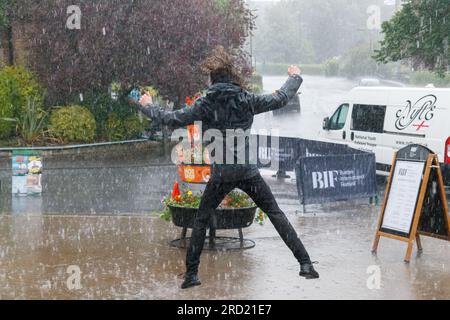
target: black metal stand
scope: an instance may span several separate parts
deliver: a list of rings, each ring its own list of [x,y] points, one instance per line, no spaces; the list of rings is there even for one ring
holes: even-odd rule
[[[273,178],[282,179],[287,179],[292,178],[288,175],[287,175],[286,171],[282,170],[278,170],[276,174],[272,176]]]
[[[239,237],[220,237],[216,236],[216,230],[210,228],[209,235],[206,239],[205,243],[204,250],[211,251],[226,251],[245,250],[253,248],[256,246],[255,242],[252,240],[244,238],[242,228],[237,229],[239,233]],[[171,241],[170,245],[177,248],[186,249],[191,238],[187,236],[187,232],[188,228],[183,228],[181,234],[181,238]]]

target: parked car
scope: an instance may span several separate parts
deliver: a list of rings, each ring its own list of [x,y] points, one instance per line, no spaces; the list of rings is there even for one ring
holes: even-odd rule
[[[364,78],[359,81],[359,86],[368,87],[380,86],[381,85],[381,81],[379,79],[373,78]]]
[[[299,113],[301,112],[300,93],[296,95],[295,95],[293,99],[291,99],[286,107],[273,111],[273,115],[276,116],[276,115],[280,115],[288,113],[293,113],[291,112]]]

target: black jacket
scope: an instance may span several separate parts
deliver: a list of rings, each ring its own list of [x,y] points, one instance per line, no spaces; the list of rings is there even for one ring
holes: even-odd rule
[[[223,162],[213,163],[213,177],[221,176],[222,180],[232,181],[250,178],[258,174],[257,164],[251,156],[250,143],[250,131],[255,115],[279,109],[287,105],[290,100],[295,96],[303,81],[300,76],[290,76],[281,89],[270,95],[258,95],[248,92],[232,81],[223,80],[215,83],[208,89],[205,96],[197,100],[193,106],[173,112],[164,111],[155,106],[139,107],[142,112],[157,121],[172,128],[184,127],[198,121],[202,121],[202,130],[213,129],[218,129],[225,138],[228,130],[240,130],[234,133],[239,138],[245,139],[245,144],[223,143]],[[234,162],[226,161],[226,154],[232,155]],[[242,156],[245,152],[245,161]]]

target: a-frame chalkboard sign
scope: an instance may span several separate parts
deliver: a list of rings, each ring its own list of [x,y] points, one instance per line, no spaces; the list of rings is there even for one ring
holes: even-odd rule
[[[404,262],[409,262],[411,258],[414,242],[417,241],[418,251],[422,251],[420,235],[428,236],[444,240],[450,241],[450,219],[448,213],[448,207],[442,173],[439,164],[438,156],[426,147],[419,145],[410,145],[400,150],[395,154],[389,178],[384,201],[372,250],[373,254],[377,252],[379,241],[382,236],[406,242],[408,246]]]

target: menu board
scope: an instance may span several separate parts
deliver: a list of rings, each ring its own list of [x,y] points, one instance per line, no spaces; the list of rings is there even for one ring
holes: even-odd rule
[[[438,156],[432,150],[420,145],[410,145],[398,151],[395,156],[386,192],[386,196],[372,248],[372,252],[376,253],[378,249],[380,238],[385,237],[407,242],[408,244],[404,261],[409,263],[412,257],[413,247],[416,241],[419,253],[423,250],[420,236],[427,236],[450,241],[450,218],[448,211],[447,199],[443,177]]]
[[[387,202],[381,228],[382,231],[392,231],[400,234],[409,236],[416,210],[426,162],[419,161],[407,161],[397,160],[390,190],[389,190]]]

